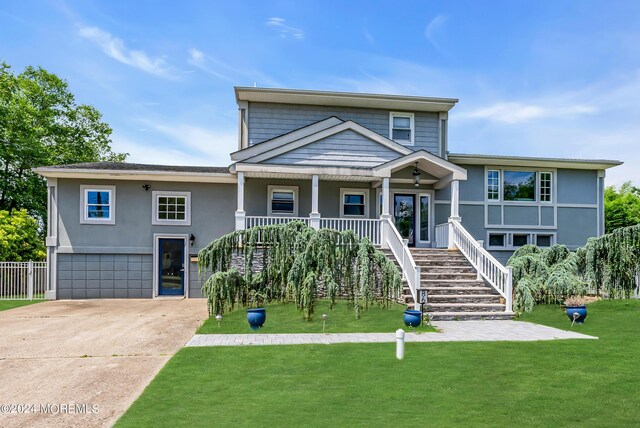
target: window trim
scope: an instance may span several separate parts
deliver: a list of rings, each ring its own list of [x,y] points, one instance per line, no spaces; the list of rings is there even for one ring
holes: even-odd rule
[[[277,217],[298,217],[299,207],[298,186],[274,185],[269,185],[267,188],[267,215]],[[273,193],[278,191],[293,192],[293,213],[288,213],[272,212],[272,199]]]
[[[497,202],[501,201],[502,191],[502,170],[498,169],[487,169],[485,176],[485,197],[486,201],[493,202]],[[498,173],[498,182],[497,199],[489,199],[489,173],[496,172]]]
[[[116,205],[116,186],[108,185],[80,185],[80,224],[107,225],[115,225]],[[96,219],[98,218],[88,218],[87,213],[87,194],[91,191],[98,191],[102,192],[105,191],[109,192],[109,211],[110,213],[109,218]]]
[[[407,146],[415,146],[415,117],[414,113],[400,112],[395,112],[391,111],[389,117],[389,139],[399,144]],[[408,117],[410,120],[410,140],[395,140],[393,137],[393,121],[394,117]]]
[[[152,191],[152,225],[173,226],[191,226],[191,191]],[[159,197],[185,197],[185,220],[158,219],[158,201]]]
[[[340,188],[340,218],[369,218],[369,200],[368,189],[358,188]],[[344,196],[348,194],[359,195],[364,195],[364,215],[344,215]]]
[[[553,196],[554,182],[554,175],[552,171],[540,170],[538,173],[538,199],[539,203],[544,204],[552,204],[554,200]],[[549,201],[542,201],[542,174],[549,174]]]
[[[517,250],[520,246],[517,247],[513,245],[513,239],[514,235],[528,235],[528,244],[532,244],[537,245],[537,235],[550,236],[551,242],[551,247],[557,243],[557,232],[543,231],[517,230],[508,230],[510,231],[492,229],[486,231],[486,235],[485,248],[488,250],[499,250],[512,251]],[[505,246],[494,246],[490,245],[490,235],[505,235]],[[550,248],[548,247],[539,247],[542,248]]]

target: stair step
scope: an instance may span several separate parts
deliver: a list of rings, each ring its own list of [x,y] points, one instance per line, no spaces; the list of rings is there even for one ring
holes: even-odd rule
[[[477,273],[441,273],[421,272],[421,281],[449,280],[461,280],[472,281],[477,278]]]
[[[453,321],[460,320],[458,321],[475,320],[510,320],[514,318],[515,314],[512,312],[468,312],[464,313],[456,312],[428,312],[430,321]]]
[[[453,312],[451,313],[460,312],[503,312],[505,309],[505,305],[500,303],[434,303],[428,302],[426,310],[429,312]]]
[[[476,280],[475,275],[473,279],[421,279],[421,288],[435,287],[458,286],[478,286],[480,285],[485,286],[484,282],[480,280]]]
[[[428,294],[428,304],[437,303],[443,303],[456,304],[461,303],[492,304],[500,304],[501,296],[492,294]]]
[[[437,295],[488,295],[499,296],[499,293],[491,287],[483,286],[473,287],[469,286],[465,287],[451,286],[453,287],[426,287],[427,293],[429,297]]]
[[[432,274],[441,273],[462,273],[477,274],[474,268],[468,265],[462,266],[451,266],[447,265],[439,266],[422,266],[418,264],[417,265],[424,268],[422,273],[434,273]]]

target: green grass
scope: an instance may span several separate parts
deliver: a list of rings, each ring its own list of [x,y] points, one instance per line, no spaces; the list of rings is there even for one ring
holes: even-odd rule
[[[2,311],[33,304],[38,303],[44,301],[42,300],[30,300],[32,301],[26,300],[0,300],[0,311]]]
[[[395,360],[394,344],[361,344],[235,347],[221,348],[184,348],[175,355],[117,424],[122,427],[153,426],[315,426],[340,427],[409,426],[479,427],[489,426],[637,426],[640,416],[638,401],[640,340],[640,301],[602,301],[588,306],[589,316],[585,325],[571,329],[598,336],[600,340],[578,340],[541,342],[407,343],[405,361]],[[541,306],[523,319],[568,329],[571,323],[557,306]]]
[[[267,306],[267,319],[263,327],[255,332],[249,327],[246,317],[246,309],[240,309],[224,314],[219,328],[216,320],[212,317],[208,319],[198,331],[198,333],[232,334],[253,333],[265,334],[272,333],[322,333],[322,313],[328,314],[325,329],[325,333],[366,332],[393,332],[399,328],[405,328],[403,320],[403,311],[407,308],[403,305],[397,304],[391,305],[388,309],[375,305],[363,312],[360,319],[356,320],[353,308],[343,301],[337,302],[332,311],[327,300],[322,300],[317,303],[313,320],[309,321],[304,320],[301,312],[297,310],[294,304],[272,304]],[[436,331],[433,327],[423,326],[416,330],[428,332]]]

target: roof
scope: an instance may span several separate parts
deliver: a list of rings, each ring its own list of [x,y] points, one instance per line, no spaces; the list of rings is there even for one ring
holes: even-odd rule
[[[167,181],[198,182],[236,182],[236,176],[231,174],[228,167],[190,166],[162,165],[130,163],[106,162],[93,162],[91,163],[83,163],[47,166],[34,169],[38,174],[48,178],[74,178],[97,179],[142,180]]]
[[[575,169],[603,170],[617,166],[622,165],[622,161],[615,160],[595,159],[548,158],[542,157],[527,157],[515,156],[493,155],[449,153],[448,157],[449,161],[459,164],[494,165],[502,166],[518,166],[547,167]]]
[[[412,111],[441,112],[449,111],[458,101],[458,99],[397,95],[326,91],[290,89],[243,87],[234,87],[237,102],[243,101],[328,106],[374,108],[389,110]]]

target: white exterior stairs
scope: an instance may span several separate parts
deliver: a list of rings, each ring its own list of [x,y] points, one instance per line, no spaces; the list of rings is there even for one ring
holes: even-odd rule
[[[461,252],[456,250],[429,248],[411,248],[410,252],[421,272],[420,288],[427,291],[427,303],[423,310],[429,317],[431,321],[446,320],[501,320],[514,318],[513,312],[506,312],[504,299],[497,290],[483,281],[477,279],[477,272]],[[405,281],[403,293],[404,303],[411,307],[416,304]],[[383,250],[391,260],[397,263],[390,251]]]

